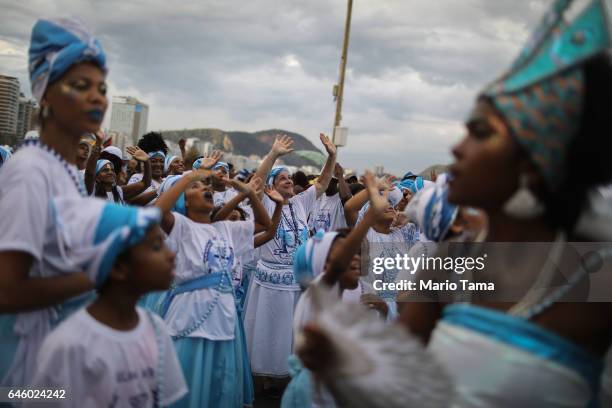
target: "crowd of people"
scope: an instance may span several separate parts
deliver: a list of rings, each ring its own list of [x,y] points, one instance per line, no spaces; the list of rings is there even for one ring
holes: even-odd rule
[[[58,397],[49,404],[74,407],[126,406],[225,407],[254,406],[260,397],[276,398],[282,407],[381,406],[386,384],[366,394],[367,381],[351,383],[351,373],[366,359],[374,366],[392,351],[385,347],[366,354],[368,339],[355,339],[355,349],[339,344],[332,324],[319,321],[322,289],[330,292],[332,301],[364,316],[342,324],[375,324],[401,329],[421,346],[414,351],[436,363],[450,380],[442,391],[426,392],[428,385],[441,382],[419,364],[389,379],[394,379],[418,377],[423,391],[393,395],[399,406],[540,407],[605,406],[612,403],[612,376],[607,376],[605,357],[612,342],[612,303],[564,302],[563,295],[588,285],[587,272],[577,272],[561,290],[530,290],[514,302],[493,302],[474,297],[457,303],[431,294],[374,290],[373,278],[389,284],[402,279],[402,271],[390,267],[375,276],[369,266],[372,257],[418,256],[447,242],[550,242],[553,246],[544,265],[517,259],[501,267],[504,275],[527,270],[534,282],[552,282],[547,262],[567,262],[562,251],[568,241],[607,241],[611,233],[583,220],[612,216],[595,212],[595,201],[608,199],[597,191],[612,182],[612,168],[607,159],[612,143],[605,130],[612,93],[611,37],[603,1],[593,0],[570,21],[566,13],[573,1],[556,0],[521,54],[506,73],[481,92],[466,123],[466,135],[452,150],[454,161],[448,172],[426,178],[408,171],[402,176],[347,176],[337,160],[337,148],[324,133],[319,138],[327,159],[319,175],[292,174],[278,160],[294,151],[292,138],[279,134],[258,169],[237,169],[218,151],[196,157],[171,154],[160,132],[149,132],[123,151],[107,143],[100,128],[107,108],[107,60],[101,44],[82,23],[73,19],[40,19],[33,27],[28,56],[32,93],[41,106],[39,138],[29,138],[13,149],[0,147],[0,381],[1,387],[65,390],[65,398]],[[38,401],[24,398],[13,405],[35,405]],[[389,366],[361,372],[385,372]]]

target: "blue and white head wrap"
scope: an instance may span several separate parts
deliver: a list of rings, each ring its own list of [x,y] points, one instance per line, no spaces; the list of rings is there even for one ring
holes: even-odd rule
[[[436,182],[429,185],[419,192],[412,198],[405,211],[406,214],[410,220],[416,223],[425,234],[428,239],[437,242],[444,240],[448,231],[454,222],[458,212],[458,207],[448,201],[448,183],[447,174],[440,175]]]
[[[120,205],[104,200],[93,198],[72,198],[63,197],[52,199],[52,209],[57,225],[58,240],[64,260],[76,270],[84,270],[98,289],[107,279],[118,256],[126,250],[142,241],[147,231],[152,225],[159,224],[161,220],[161,213],[159,209],[154,207],[137,207]]]
[[[195,160],[192,166],[192,169],[195,170],[199,169],[202,166],[203,158],[197,158],[199,159]]]
[[[245,182],[248,178],[250,175],[250,173],[248,169],[241,169],[236,176],[236,179],[240,181]]]
[[[179,181],[183,175],[173,175],[166,177],[160,186],[159,191],[160,195],[167,191]],[[183,215],[186,215],[185,194],[181,193],[172,210]]]
[[[596,56],[605,54],[612,44],[606,8],[603,0],[591,0],[581,13],[572,19],[570,8],[575,1],[569,0],[555,0],[523,49],[508,71],[482,92],[482,96],[489,98],[508,123],[512,136],[525,150],[544,178],[548,188],[553,191],[559,187],[566,175],[566,166],[572,139],[579,128],[584,106],[586,80],[583,70],[585,62]]]
[[[149,158],[152,159],[156,157],[161,157],[165,162],[166,156],[163,151],[155,151],[150,153],[149,154]]]
[[[287,168],[283,166],[277,166],[273,168],[272,168],[266,180],[266,185],[270,186],[274,184],[275,179],[280,173],[284,171],[289,172],[288,168]]]
[[[324,272],[324,267],[331,247],[338,233],[336,232],[325,232],[320,230],[297,249],[294,255],[293,269],[296,280],[302,285],[306,285],[316,277]]]
[[[408,190],[412,192],[412,194],[416,194],[418,191],[422,190],[425,186],[425,182],[423,178],[419,176],[415,176],[417,177],[413,179],[404,179],[399,183],[398,187],[402,190]]]
[[[164,173],[168,173],[169,168],[173,161],[180,158],[177,157],[179,156],[170,155],[165,158],[164,167]]]
[[[229,173],[229,164],[225,162],[218,161],[212,168],[213,171],[220,169],[225,169],[226,173]]]
[[[106,59],[105,54],[99,42],[80,21],[70,18],[59,18],[57,19],[41,19],[37,21],[32,30],[31,41],[29,52],[29,70],[33,96],[40,102],[48,86],[57,80],[74,65],[86,61],[95,62],[106,73]]]
[[[0,146],[0,167],[12,156],[10,149],[7,148],[3,146]]]
[[[113,164],[108,160],[106,159],[101,159],[96,162],[96,168],[95,173],[97,176],[99,172],[108,164],[110,164],[112,169],[114,170]]]

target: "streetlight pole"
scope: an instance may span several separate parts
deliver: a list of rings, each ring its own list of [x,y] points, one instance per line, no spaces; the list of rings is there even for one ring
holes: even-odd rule
[[[342,109],[344,85],[347,57],[349,42],[353,0],[348,0],[347,14],[346,18],[343,44],[340,67],[339,82],[338,84],[334,86],[334,92],[333,92],[336,102],[336,109],[332,140],[335,140],[336,132],[336,128],[340,126],[342,118]]]

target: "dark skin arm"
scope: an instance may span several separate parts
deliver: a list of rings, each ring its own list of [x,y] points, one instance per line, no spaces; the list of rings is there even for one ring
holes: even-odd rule
[[[140,194],[133,198],[129,200],[125,200],[132,205],[143,206],[147,205],[147,204],[157,197],[157,191],[153,190],[152,191],[148,191]]]
[[[2,265],[2,273],[0,273],[0,313],[12,313],[29,311],[52,306],[93,289],[94,285],[84,273],[72,273],[60,276],[41,278],[32,278],[28,275],[35,258],[25,252],[17,251],[0,252],[0,265]]]
[[[352,195],[348,184],[344,178],[344,171],[342,167],[339,163],[336,163],[334,171],[334,175],[338,181],[338,186],[339,196],[343,205],[352,197]]]
[[[265,231],[270,225],[270,219],[266,211],[258,197],[259,191],[257,190],[261,190],[262,180],[255,175],[248,184],[241,183],[240,181],[234,179],[230,179],[230,185],[241,192],[224,205],[215,216],[215,220],[220,219],[226,219],[237,206],[241,202],[248,197],[250,201],[253,211],[255,227],[255,233]]]
[[[269,198],[276,203],[276,205],[271,219],[271,223],[268,229],[264,232],[260,234],[255,236],[254,243],[255,248],[259,247],[263,245],[269,241],[274,238],[279,225],[282,213],[283,203],[283,199],[281,195],[271,187],[267,187],[265,191]]]
[[[88,194],[92,195],[95,183],[95,176],[96,164],[100,154],[102,147],[102,137],[96,134],[96,144],[92,148],[90,155],[87,162],[84,177],[85,184]]]
[[[142,180],[138,182],[122,186],[123,195],[125,200],[128,200],[134,198],[146,190],[151,184],[151,168],[148,154],[138,148],[133,146],[126,147],[127,152],[144,165],[143,176]]]

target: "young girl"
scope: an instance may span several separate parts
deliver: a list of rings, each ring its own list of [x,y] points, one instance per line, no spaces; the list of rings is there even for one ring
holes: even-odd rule
[[[367,181],[376,183],[375,188],[386,192],[388,203],[384,216],[377,221],[368,231],[366,237],[367,252],[362,255],[372,258],[385,258],[394,257],[398,254],[408,253],[419,239],[419,230],[415,224],[409,222],[395,228],[394,222],[397,218],[398,214],[395,208],[400,202],[403,196],[398,188],[392,188],[386,180],[375,180],[369,177]],[[345,211],[348,223],[353,225],[355,220],[361,218],[368,208],[365,201],[369,198],[367,189],[358,193],[345,204]],[[397,305],[394,291],[381,291],[377,293],[385,300],[389,309],[388,320],[394,320],[397,316]],[[366,282],[371,283],[376,279],[380,279],[386,283],[395,282],[399,271],[392,269],[386,269],[379,277],[370,272],[366,278]]]
[[[190,389],[189,395],[177,404],[184,407],[205,406],[239,407],[252,404],[253,397],[251,376],[236,310],[231,278],[236,259],[248,251],[253,251],[253,234],[269,227],[270,219],[253,189],[259,188],[262,180],[254,178],[249,186],[235,181],[232,185],[252,201],[254,221],[223,221],[211,223],[210,214],[213,209],[213,190],[210,184],[211,167],[218,161],[220,154],[216,153],[212,158],[205,159],[201,168],[181,177],[174,185],[160,196],[156,204],[164,213],[162,227],[168,235],[168,244],[177,251],[177,267],[175,285],[166,295],[161,310],[175,343],[175,347]],[[176,206],[178,199],[184,203]],[[172,208],[181,210],[173,213]]]
[[[150,291],[167,289],[172,281],[175,256],[165,245],[163,233],[159,226],[161,214],[157,208],[140,208],[123,206],[96,199],[79,199],[59,198],[53,203],[68,261],[74,262],[75,266],[85,271],[96,284],[98,296],[88,307],[81,309],[63,322],[45,339],[38,354],[35,377],[29,385],[41,389],[66,389],[65,399],[54,401],[54,406],[71,407],[135,406],[142,407],[168,406],[187,393],[185,381],[166,327],[160,318],[136,306],[139,297]]]
[[[301,281],[314,279],[313,285],[324,285],[333,287],[340,300],[346,290],[353,290],[357,288],[360,275],[360,258],[358,254],[362,241],[371,227],[379,220],[384,218],[388,204],[386,199],[378,193],[372,174],[368,173],[366,177],[369,186],[367,190],[371,202],[368,211],[364,217],[350,233],[342,232],[326,232],[320,231],[299,248],[294,259],[294,273]],[[292,381],[283,395],[282,408],[313,407],[334,407],[335,403],[329,392],[323,386],[316,386],[310,377],[308,370],[302,370],[300,362],[293,355],[290,359],[290,364],[294,372]],[[312,318],[314,313],[310,287],[301,297],[296,308],[294,324],[294,336],[298,335]]]
[[[98,42],[80,22],[67,19],[44,19],[38,21],[33,28],[29,56],[29,67],[33,94],[41,105],[41,121],[40,140],[28,140],[2,168],[0,174],[0,263],[2,270],[0,277],[0,313],[5,313],[0,319],[0,338],[2,351],[0,361],[0,383],[6,386],[22,386],[32,379],[35,356],[43,339],[52,328],[86,299],[74,299],[94,288],[87,276],[63,261],[57,239],[56,224],[49,207],[51,197],[58,196],[78,197],[86,194],[75,165],[79,141],[84,133],[95,133],[100,128],[107,106],[105,74],[106,70],[104,53]]]
[[[265,157],[256,174],[260,177],[266,178],[268,185],[272,185],[283,196],[284,202],[280,224],[273,240],[260,247],[260,257],[255,275],[247,296],[245,315],[245,328],[253,373],[259,376],[275,378],[288,378],[287,359],[291,352],[293,340],[292,333],[293,312],[300,293],[300,287],[293,274],[293,254],[298,247],[309,238],[308,216],[315,204],[317,198],[325,192],[331,179],[336,159],[336,148],[327,137],[321,134],[320,139],[328,154],[328,158],[319,178],[312,187],[294,197],[292,180],[288,170],[283,167],[271,168],[279,157],[292,151],[292,140],[287,137],[277,138],[269,154]],[[269,214],[276,208],[276,204],[264,197],[264,204]]]

